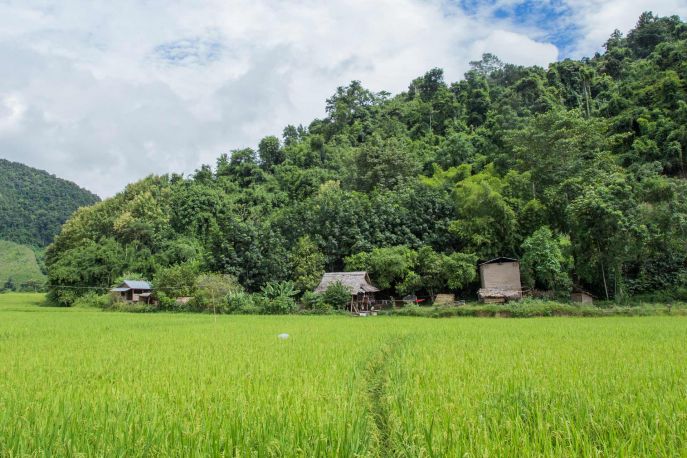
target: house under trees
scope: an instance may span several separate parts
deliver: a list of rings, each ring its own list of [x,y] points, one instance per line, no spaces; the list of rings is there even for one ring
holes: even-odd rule
[[[348,289],[351,294],[351,300],[349,306],[350,311],[355,313],[370,311],[373,306],[375,299],[374,294],[380,290],[372,284],[367,272],[363,271],[358,271],[354,272],[337,272],[325,273],[315,291],[318,293],[324,293],[329,286],[338,282]]]
[[[520,275],[520,262],[516,259],[504,257],[499,257],[479,264],[479,269],[481,281],[481,287],[478,292],[478,296],[481,301],[485,303],[504,303],[511,300],[518,300],[522,298],[522,289]]]
[[[125,280],[119,285],[109,291],[120,300],[130,302],[139,302],[150,303],[152,299],[152,295],[153,289],[150,283],[145,281],[133,280]]]

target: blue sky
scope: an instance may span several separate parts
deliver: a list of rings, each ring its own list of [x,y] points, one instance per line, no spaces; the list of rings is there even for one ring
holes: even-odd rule
[[[616,27],[625,33],[647,9],[661,15],[676,14],[687,17],[687,0],[322,0],[118,0],[112,3],[85,0],[0,0],[0,141],[0,157],[25,163],[74,181],[103,196],[113,195],[128,183],[151,173],[192,172],[203,163],[214,163],[219,154],[258,143],[265,135],[280,135],[285,124],[306,124],[324,114],[325,100],[340,86],[358,79],[371,90],[404,91],[411,80],[433,67],[443,67],[447,81],[456,81],[482,53],[489,52],[512,64],[544,66],[562,58],[594,55]]]
[[[575,13],[569,4],[562,0],[540,1],[532,0],[510,3],[506,3],[495,0],[482,1],[478,0],[460,0],[460,7],[467,13],[473,15],[485,14],[497,20],[510,20],[516,25],[524,28],[537,29],[542,32],[542,39],[557,46],[563,58],[568,56],[568,52],[574,43],[576,36],[580,32],[575,23],[568,20]]]

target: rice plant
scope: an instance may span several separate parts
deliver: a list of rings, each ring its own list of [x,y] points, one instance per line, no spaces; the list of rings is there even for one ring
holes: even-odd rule
[[[0,456],[160,456],[678,456],[687,455],[687,358],[687,319],[680,317],[647,317],[498,319],[460,318],[441,320],[411,317],[279,316],[212,316],[196,314],[133,314],[84,309],[55,309],[36,306],[36,296],[0,295]]]

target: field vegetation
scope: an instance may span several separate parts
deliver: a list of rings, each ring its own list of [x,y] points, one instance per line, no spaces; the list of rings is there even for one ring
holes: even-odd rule
[[[414,317],[276,316],[236,316],[168,313],[152,314],[109,313],[97,309],[39,307],[42,295],[0,294],[0,455],[171,456],[229,455],[264,456],[682,456],[687,453],[684,343],[687,339],[687,319],[680,317],[540,318],[516,320],[478,319],[428,320]],[[289,333],[289,339],[277,339],[279,333]]]
[[[31,247],[3,240],[0,240],[0,290],[27,290],[32,291],[36,289],[40,290],[46,282],[46,276],[40,266],[36,253],[36,249],[32,249]]]

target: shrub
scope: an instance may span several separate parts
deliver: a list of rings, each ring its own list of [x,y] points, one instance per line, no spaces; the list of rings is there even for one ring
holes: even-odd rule
[[[337,282],[330,284],[323,294],[323,299],[325,303],[338,310],[344,309],[351,302],[351,293],[348,288],[338,281]]]
[[[73,302],[72,307],[81,308],[101,308],[103,309],[108,308],[113,304],[114,298],[109,294],[104,294],[100,295],[95,292],[91,291],[79,297]]]
[[[216,312],[218,307],[222,312],[222,308],[226,305],[226,299],[229,294],[242,292],[243,288],[235,277],[231,275],[215,273],[206,273],[198,276],[195,284],[196,293],[194,300],[196,307],[202,310],[208,310]]]
[[[317,293],[309,291],[306,291],[301,299],[301,304],[304,310],[308,310],[317,313],[330,313],[332,310],[332,306],[325,301],[322,294]]]
[[[294,298],[299,292],[295,287],[293,282],[286,281],[280,282],[268,282],[262,289],[262,300],[259,300],[260,304],[256,304],[262,309],[263,313],[270,314],[285,314],[294,312],[297,306]]]
[[[153,284],[157,292],[163,292],[172,297],[195,296],[196,292],[196,280],[199,268],[198,264],[193,262],[188,262],[168,267],[159,269],[154,278]]]
[[[225,299],[221,309],[223,313],[244,313],[247,309],[252,314],[255,307],[252,295],[241,291],[237,291],[228,294]]]

